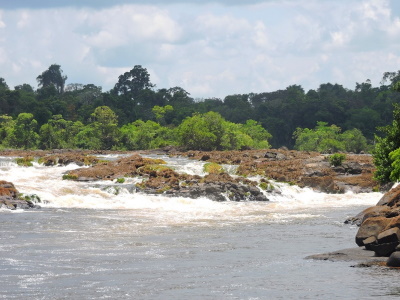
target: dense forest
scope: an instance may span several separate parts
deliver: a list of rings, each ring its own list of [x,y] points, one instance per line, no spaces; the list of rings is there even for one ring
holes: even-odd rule
[[[380,87],[373,87],[369,79],[362,83],[355,83],[354,90],[347,89],[339,84],[324,83],[314,90],[305,91],[300,85],[292,85],[283,90],[271,92],[227,95],[224,99],[215,98],[199,99],[192,98],[189,92],[180,87],[158,88],[151,82],[149,72],[139,64],[116,79],[115,87],[108,91],[103,91],[101,87],[93,84],[67,83],[67,77],[63,72],[60,65],[54,64],[37,77],[38,86],[37,90],[29,84],[21,84],[11,89],[4,78],[0,78],[0,131],[1,147],[32,148],[78,148],[129,149],[152,148],[173,144],[208,150],[215,149],[239,149],[247,147],[273,147],[304,148],[300,141],[321,130],[328,129],[335,134],[342,134],[343,139],[347,138],[347,143],[356,136],[366,138],[369,144],[373,142],[377,127],[386,126],[392,122],[393,104],[400,103],[400,93],[395,92],[393,88],[400,79],[400,71],[384,73]]]

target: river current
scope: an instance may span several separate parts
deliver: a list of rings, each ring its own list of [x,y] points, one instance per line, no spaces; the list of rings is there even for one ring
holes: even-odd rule
[[[364,268],[351,267],[356,263],[320,261],[304,259],[309,255],[355,247],[354,238],[358,227],[342,223],[345,219],[378,202],[381,193],[329,195],[278,183],[276,192],[269,195],[270,202],[214,202],[206,198],[194,199],[152,196],[129,192],[129,187],[136,181],[129,178],[123,185],[107,181],[91,183],[62,180],[62,173],[78,167],[74,165],[63,167],[46,167],[36,164],[32,167],[18,167],[12,158],[0,157],[0,180],[12,181],[21,193],[34,194],[47,201],[41,209],[23,210],[0,210],[0,299],[374,299],[378,297],[395,300],[400,294],[398,271],[376,267]],[[202,175],[202,163],[181,158],[165,158],[177,171]]]

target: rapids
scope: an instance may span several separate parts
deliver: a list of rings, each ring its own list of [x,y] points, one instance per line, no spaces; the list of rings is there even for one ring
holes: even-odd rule
[[[0,157],[0,179],[12,182],[21,193],[38,195],[43,201],[41,209],[27,210],[0,210],[0,280],[2,284],[0,298],[7,299],[264,299],[366,299],[381,296],[391,297],[400,293],[392,284],[399,275],[387,276],[378,270],[353,268],[347,263],[337,263],[303,260],[308,255],[353,247],[356,226],[342,224],[345,219],[365,208],[377,204],[381,193],[329,195],[276,182],[274,192],[268,194],[269,202],[214,202],[206,198],[192,199],[179,197],[153,196],[132,192],[132,187],[138,179],[129,178],[122,184],[106,181],[88,183],[62,180],[62,174],[79,166],[45,167],[35,163],[33,167],[18,167],[12,158]],[[175,171],[203,175],[203,163],[182,158],[162,157]],[[115,159],[114,155],[102,158]]]

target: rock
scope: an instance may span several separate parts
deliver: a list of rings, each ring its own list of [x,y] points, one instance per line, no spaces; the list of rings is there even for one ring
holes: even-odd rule
[[[387,217],[391,216],[392,211],[389,207],[385,206],[374,206],[368,208],[364,210],[360,213],[353,217],[351,217],[345,220],[346,225],[347,224],[351,224],[359,226],[363,223],[362,222],[369,218],[374,217],[378,217],[380,216]]]
[[[398,251],[396,251],[392,253],[387,261],[387,266],[392,267],[400,267],[400,252]]]
[[[18,209],[40,208],[40,206],[36,205],[30,200],[19,199],[18,197],[19,193],[17,189],[15,187],[13,183],[5,181],[0,180],[0,207],[2,207],[13,210]]]
[[[400,229],[396,227],[384,231],[378,234],[377,238],[377,242],[378,244],[387,243],[393,243],[397,242],[399,245],[400,235]]]
[[[269,151],[264,154],[264,158],[270,159],[273,160],[282,160],[286,159],[286,156],[283,154],[279,152],[273,152]]]
[[[389,256],[395,251],[397,246],[398,246],[398,242],[393,242],[395,243],[388,243],[372,245],[371,243],[370,248],[375,252],[376,256]]]
[[[361,174],[363,169],[360,163],[356,162],[346,162],[342,164],[343,168],[344,168],[346,173],[355,175],[356,174]]]
[[[380,233],[386,228],[390,221],[390,219],[383,217],[373,217],[365,220],[361,225],[356,235],[355,241],[358,246],[364,246],[363,241],[368,238],[372,236],[373,236],[377,237],[379,233]]]
[[[210,155],[203,155],[200,160],[202,161],[206,161],[210,159]]]
[[[373,246],[377,244],[377,238],[374,236],[372,236],[368,238],[364,240],[363,239],[363,243],[364,245],[366,250],[372,250],[371,245]]]
[[[393,188],[384,194],[384,195],[379,201],[376,205],[381,206],[385,205],[390,207],[397,206],[398,203],[400,199],[400,185],[397,185],[397,186]]]
[[[339,187],[335,182],[332,176],[326,176],[320,177],[314,176],[316,177],[305,177],[301,178],[299,185],[302,187],[310,187],[326,193],[342,193],[345,191]]]

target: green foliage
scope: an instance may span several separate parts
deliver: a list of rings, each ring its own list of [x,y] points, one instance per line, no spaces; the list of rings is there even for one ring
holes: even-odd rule
[[[33,166],[32,162],[34,161],[34,158],[30,156],[26,156],[28,157],[16,158],[16,163],[20,166],[28,167]]]
[[[376,170],[374,174],[374,178],[381,183],[386,183],[391,181],[392,179],[397,178],[398,174],[397,170],[398,166],[398,153],[397,151],[400,147],[400,105],[395,105],[394,107],[392,124],[378,129],[385,135],[382,137],[376,136],[376,142],[375,147],[373,151],[373,157]]]
[[[297,128],[293,135],[296,141],[295,144],[295,149],[302,151],[317,151],[323,153],[332,153],[340,151],[346,151],[359,153],[359,152],[367,149],[367,143],[366,139],[362,134],[360,130],[356,129],[346,131],[342,134],[340,133],[341,129],[335,125],[328,126],[326,122],[317,122],[315,129],[301,128]]]
[[[154,149],[162,147],[173,144],[174,134],[173,130],[169,128],[163,127],[159,124],[153,121],[149,120],[145,122],[141,120],[139,120],[132,123],[122,126],[121,131],[121,148],[124,148],[128,150],[133,150]]]
[[[33,114],[29,113],[20,113],[16,120],[13,135],[14,133],[14,144],[11,146],[15,146],[16,148],[31,149],[35,149],[37,146],[39,140],[39,136],[36,132],[37,126],[37,121],[33,118]]]
[[[117,178],[116,183],[120,183],[121,184],[125,182],[125,178]]]
[[[224,168],[220,165],[216,163],[210,162],[203,165],[203,171],[210,174],[219,174],[224,172]]]
[[[267,191],[271,191],[275,189],[274,185],[268,182],[262,181],[264,182],[260,182],[259,187],[263,190]]]
[[[269,146],[267,139],[271,135],[255,121],[250,120],[244,125],[232,123],[225,120],[219,113],[213,112],[209,112],[204,114],[195,114],[191,117],[186,118],[177,128],[179,145],[185,146],[188,149],[211,150],[228,150],[241,149],[247,147],[260,147],[268,148]],[[254,135],[254,140],[253,138],[249,135]]]
[[[395,182],[400,180],[400,148],[389,153],[389,158],[392,162],[391,166],[392,168],[389,178],[391,181]]]
[[[11,147],[16,144],[15,139],[14,131],[15,127],[15,122],[11,116],[4,115],[0,115],[0,139],[1,143],[0,145],[5,148]]]
[[[152,108],[153,115],[154,114],[156,119],[159,124],[165,124],[165,115],[173,111],[173,107],[171,105],[167,105],[163,107],[157,105]]]
[[[39,144],[41,149],[53,149],[74,148],[76,147],[74,141],[75,141],[75,137],[83,127],[82,123],[78,121],[78,122],[67,121],[63,119],[61,115],[54,115],[49,121],[48,123],[42,125],[39,132],[40,140]]]
[[[75,175],[71,174],[64,174],[62,177],[63,180],[76,180],[79,178]]]
[[[328,157],[330,164],[336,167],[339,166],[341,166],[343,162],[346,158],[346,155],[342,153],[336,153],[332,155],[331,155]]]
[[[63,93],[66,79],[67,79],[67,76],[63,76],[62,73],[61,66],[56,64],[53,64],[45,71],[40,75],[37,78],[40,87],[46,88],[52,86],[56,88],[59,93]]]
[[[353,130],[348,130],[343,133],[339,136],[340,141],[344,143],[345,151],[349,152],[360,153],[361,151],[365,151],[368,147],[367,140],[359,129],[351,129]]]
[[[23,199],[28,202],[37,203],[41,203],[42,201],[40,197],[36,194],[20,194],[19,197],[21,199]]]
[[[145,68],[139,65],[119,76],[114,88],[109,91],[103,92],[101,87],[91,84],[70,83],[64,88],[67,79],[59,65],[53,64],[37,78],[39,87],[36,91],[28,84],[17,85],[13,90],[9,88],[4,79],[0,77],[0,115],[7,118],[0,117],[0,148],[51,149],[56,148],[123,149],[154,148],[165,145],[185,145],[182,140],[189,140],[188,147],[195,148],[193,144],[200,145],[204,149],[234,149],[279,147],[284,146],[293,148],[297,139],[292,138],[293,132],[297,131],[299,140],[297,148],[310,149],[325,152],[334,152],[340,150],[354,152],[365,151],[365,138],[373,140],[376,126],[382,127],[392,122],[393,103],[400,103],[400,72],[385,72],[380,87],[373,87],[370,80],[355,84],[355,90],[345,88],[339,84],[324,83],[312,90],[306,92],[300,85],[291,85],[284,89],[269,92],[227,95],[223,98],[193,99],[189,92],[178,86],[155,89]],[[186,118],[192,118],[197,111],[202,121],[192,122],[200,126],[193,140],[174,127],[179,127]],[[321,137],[312,131],[317,121],[333,124],[344,131],[330,137]],[[201,122],[213,123],[203,115],[211,111],[219,113],[225,122],[219,121],[213,117],[222,128],[222,132],[217,128],[201,128]],[[140,126],[124,134],[125,143],[119,133],[119,127],[131,124],[139,120],[146,123],[145,132],[139,137]],[[17,125],[17,116],[22,113],[29,113],[33,115],[31,122],[21,129],[21,117]],[[161,127],[154,133],[151,125],[146,122],[150,120],[156,121]],[[108,109],[99,109],[94,112],[98,107],[108,107],[115,117],[108,118]],[[149,142],[148,136],[154,136],[153,142]],[[301,127],[304,133],[295,129]],[[356,127],[360,132],[354,132]]]

